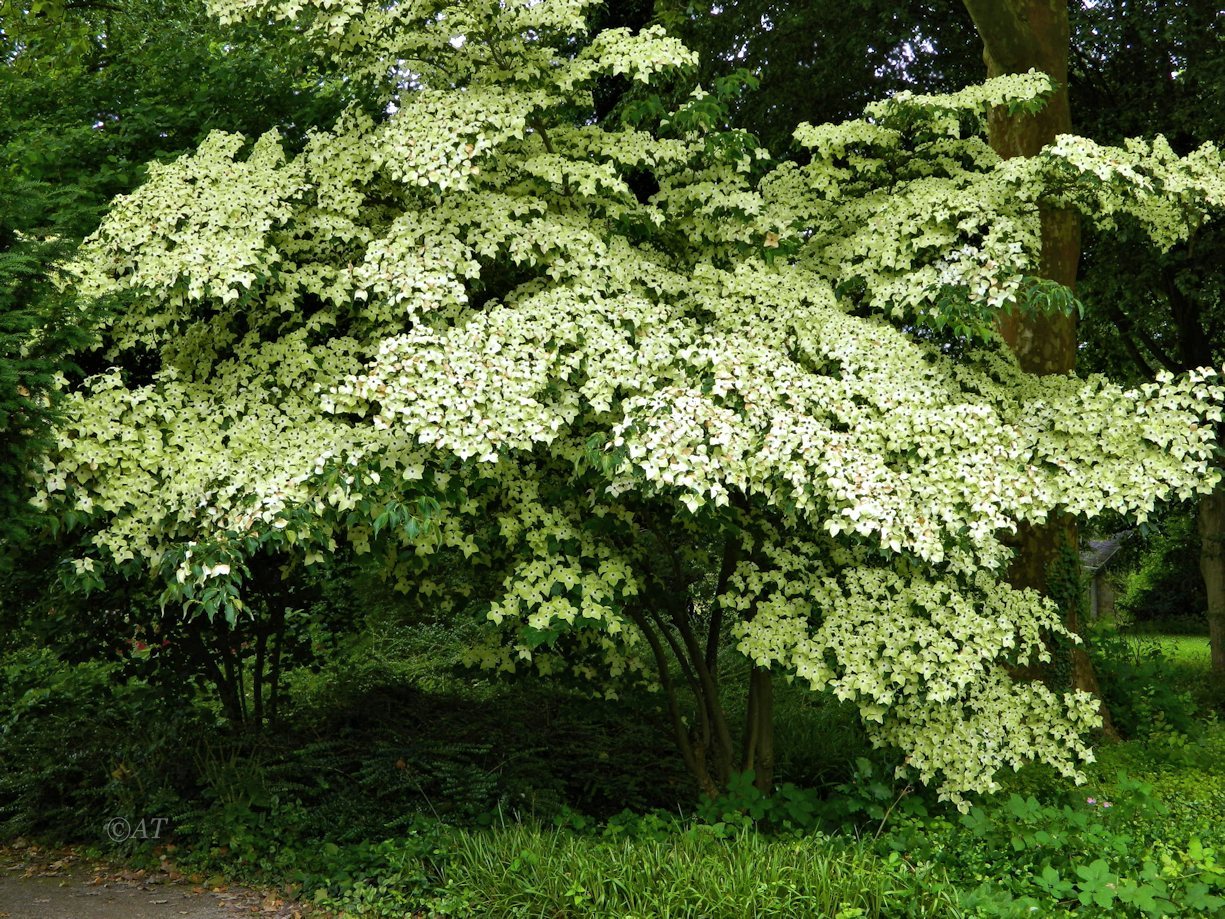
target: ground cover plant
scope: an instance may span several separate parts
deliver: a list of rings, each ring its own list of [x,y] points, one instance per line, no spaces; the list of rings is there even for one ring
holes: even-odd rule
[[[161,720],[168,710],[132,686],[117,697],[92,691],[99,678],[76,669],[49,680],[25,660],[12,668],[30,682],[5,685],[27,703],[15,707],[0,748],[6,778],[0,796],[8,836],[81,839],[101,852],[156,864],[169,855],[188,874],[276,884],[320,908],[355,916],[397,916],[413,910],[458,915],[703,915],[712,901],[734,911],[748,902],[776,915],[965,915],[1083,914],[1088,915],[1212,915],[1225,892],[1221,861],[1225,780],[1219,766],[1224,735],[1211,713],[1199,709],[1185,733],[1171,728],[1100,749],[1083,786],[1072,785],[1049,769],[1025,769],[964,813],[901,781],[857,731],[854,710],[812,712],[804,691],[778,699],[788,723],[811,718],[804,744],[810,758],[831,764],[819,776],[782,770],[772,795],[762,795],[750,776],[738,776],[719,799],[695,806],[688,777],[660,733],[642,724],[640,702],[610,723],[606,704],[536,692],[531,698],[463,680],[464,670],[436,701],[383,673],[384,684],[352,665],[349,686],[335,670],[312,676],[321,699],[286,717],[304,719],[258,744],[233,737],[215,710],[122,747],[113,741],[124,719]],[[98,813],[158,813],[170,817],[174,833],[165,840],[101,844]],[[538,721],[517,717],[517,749],[494,728],[525,706],[547,713]],[[537,731],[551,757],[524,741],[523,731]],[[601,752],[592,738],[618,737],[613,750]],[[48,685],[40,700],[29,697],[31,683]],[[1206,674],[1206,638],[1200,637],[1201,675]],[[67,763],[60,753],[68,745],[79,753]],[[96,725],[93,742],[82,734],[89,721]],[[635,803],[634,809],[614,811],[618,800]],[[658,769],[676,763],[668,780]]]
[[[1210,915],[1225,908],[1219,716],[1225,660],[1225,554],[1219,550],[1221,381],[1212,364],[1214,265],[1190,254],[1225,204],[1225,156],[1200,134],[1131,137],[1130,121],[1089,137],[1070,133],[1070,85],[1090,63],[1131,53],[1101,4],[1079,5],[1079,41],[1102,43],[1070,66],[1070,12],[1028,0],[967,0],[960,16],[986,52],[987,78],[949,83],[965,62],[916,63],[950,42],[944,29],[896,38],[892,96],[863,86],[829,120],[747,128],[794,38],[745,32],[744,15],[772,34],[784,12],[771,7],[581,0],[223,0],[163,8],[208,86],[182,87],[174,49],[146,33],[144,1],[4,5],[0,139],[15,203],[0,215],[0,434],[0,505],[17,509],[0,542],[0,837],[101,846],[114,857],[283,887],[318,912],[343,915],[770,916]],[[1082,232],[1090,264],[1111,265],[1115,246],[1136,249],[1136,278],[1176,304],[1184,359],[1136,376],[1114,357],[1166,354],[1150,313],[1094,274],[1075,289]],[[1088,624],[1076,532],[1136,531],[1120,559],[1118,619]],[[1178,3],[1168,26],[1174,85],[1200,87],[1198,39]],[[50,85],[75,102],[41,122],[31,100]],[[1078,319],[1094,337],[1082,351],[1094,373],[1073,373]],[[111,831],[154,819],[167,835]]]

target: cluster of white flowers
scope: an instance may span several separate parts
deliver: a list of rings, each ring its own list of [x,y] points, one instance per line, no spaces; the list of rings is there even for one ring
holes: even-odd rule
[[[161,361],[153,381],[131,386],[117,369],[75,391],[38,500],[91,512],[93,552],[78,568],[149,565],[188,586],[231,579],[245,545],[273,545],[316,562],[347,537],[362,552],[390,538],[389,571],[406,589],[438,590],[429,559],[444,549],[498,569],[489,622],[507,641],[472,651],[474,662],[610,679],[644,672],[642,623],[662,613],[665,556],[688,551],[688,565],[719,570],[705,548],[737,521],[755,521],[724,606],[740,612],[737,645],[747,657],[855,701],[879,741],[903,747],[915,772],[950,797],[991,786],[998,768],[1035,758],[1073,772],[1094,713],[1086,698],[1010,682],[1003,666],[1040,653],[1039,629],[1060,630],[1049,604],[1001,584],[1005,532],[1055,512],[1146,514],[1161,497],[1207,490],[1221,391],[1211,371],[1127,392],[1101,378],[1027,377],[995,342],[953,358],[900,324],[965,307],[981,316],[1013,301],[1038,248],[1035,208],[1044,195],[1083,199],[1082,175],[1094,176],[1093,194],[1146,222],[1160,242],[1220,202],[1220,157],[1207,150],[1181,160],[1156,147],[1117,152],[1065,138],[1034,164],[1002,163],[970,128],[990,105],[1036,105],[1050,83],[1030,73],[941,97],[900,96],[871,108],[864,120],[797,131],[812,160],[771,167],[760,151],[727,152],[698,134],[666,137],[575,120],[604,73],[647,81],[693,63],[692,54],[658,30],[607,33],[573,50],[591,0],[370,5],[356,0],[213,0],[220,14],[302,17],[314,38],[358,79],[383,79],[390,113],[378,120],[354,110],[288,157],[277,139],[214,135],[194,154],[151,170],[149,182],[116,205],[75,266],[85,292],[123,303],[99,342],[115,355],[150,347]],[[690,545],[650,535],[661,520]]]

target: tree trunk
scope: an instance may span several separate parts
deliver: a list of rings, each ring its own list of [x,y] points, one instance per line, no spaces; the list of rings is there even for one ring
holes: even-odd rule
[[[1211,675],[1219,680],[1225,678],[1225,541],[1225,485],[1221,485],[1211,494],[1201,498],[1198,509],[1198,526],[1200,541],[1200,569],[1206,593],[1211,655]],[[1162,270],[1163,285],[1178,334],[1181,372],[1214,365],[1211,338],[1205,326],[1204,313],[1197,298],[1185,294],[1180,287],[1177,269],[1171,265]],[[1225,426],[1217,426],[1218,441],[1225,433]]]
[[[773,730],[773,693],[772,674],[768,668],[754,666],[751,671],[748,698],[746,706],[743,771],[754,770],[754,784],[762,793],[768,795],[772,793],[775,756]]]
[[[223,704],[234,726],[241,727],[246,723],[246,714],[245,695],[242,680],[241,662],[238,657],[238,652],[233,643],[233,635],[221,617],[215,617],[212,623],[224,678],[224,691]]]
[[[963,0],[984,43],[984,57],[989,77],[1037,69],[1055,80],[1056,91],[1037,114],[1011,113],[1000,107],[991,112],[988,120],[989,142],[1000,157],[1035,156],[1060,134],[1072,132],[1068,89],[1069,20],[1067,0]],[[1070,373],[1074,368],[1076,356],[1075,316],[1058,314],[1024,315],[1015,310],[999,319],[1000,333],[1015,354],[1022,369],[1037,375]],[[1075,521],[1059,515],[1043,526],[1021,526],[1016,542],[1017,555],[1008,576],[1014,586],[1032,588],[1050,596],[1049,575],[1065,548],[1075,551],[1078,545]],[[1074,211],[1045,207],[1040,211],[1041,231],[1040,276],[1071,288],[1075,286],[1080,250],[1080,219]],[[1080,646],[1071,649],[1071,686],[1100,696],[1100,690],[1089,655]],[[1078,602],[1063,603],[1065,627],[1079,635]],[[1105,704],[1100,705],[1107,736],[1117,737]]]
[[[702,686],[688,665],[682,648],[668,632],[664,625],[639,609],[627,607],[626,611],[646,640],[651,650],[667,704],[672,724],[674,739],[685,763],[700,792],[713,800],[724,790],[725,777],[719,781],[712,776],[708,759],[713,735],[708,717],[713,708],[719,710],[719,700],[708,701]],[[696,741],[685,722],[680,703],[679,693],[671,672],[672,659],[679,664],[693,694],[703,720],[703,728]]]
[[[255,656],[252,675],[252,684],[253,706],[252,710],[253,722],[253,728],[256,733],[261,733],[264,725],[264,705],[265,665],[268,636],[268,628],[257,626]]]
[[[184,633],[198,664],[215,687],[216,693],[228,720],[235,725],[241,724],[241,709],[230,675],[230,668],[226,667],[224,672],[217,659],[225,661],[224,647],[219,643],[220,653],[216,654],[210,650],[208,643],[203,634],[206,623],[202,618],[186,624]]]
[[[1225,675],[1225,485],[1220,485],[1212,493],[1201,498],[1198,513],[1198,526],[1201,543],[1200,554],[1200,567],[1206,590],[1212,673],[1218,677]]]
[[[270,691],[268,714],[268,721],[271,727],[276,727],[279,723],[279,707],[281,688],[281,661],[286,629],[286,607],[278,602],[273,608],[271,628],[273,644],[271,654]]]
[[[733,734],[719,688],[717,642],[721,619],[713,614],[708,623],[705,645],[697,639],[693,604],[686,598],[684,603],[674,603],[670,618],[650,611],[629,606],[626,611],[650,646],[671,719],[674,739],[701,794],[714,799],[725,792],[735,767]],[[774,768],[773,695],[772,677],[768,668],[753,667],[750,673],[744,725],[742,771],[754,770],[756,786],[768,795],[773,789]],[[682,710],[682,687],[688,687],[696,707],[696,723],[689,725]],[[683,682],[674,678],[677,670]],[[725,586],[726,576],[719,580]]]

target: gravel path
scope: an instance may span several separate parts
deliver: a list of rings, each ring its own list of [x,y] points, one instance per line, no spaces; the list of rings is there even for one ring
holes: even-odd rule
[[[126,870],[71,857],[58,859],[30,858],[24,853],[0,850],[0,919],[240,919],[245,916],[266,919],[301,919],[302,910],[278,897],[243,888],[194,884],[171,869],[151,872]]]

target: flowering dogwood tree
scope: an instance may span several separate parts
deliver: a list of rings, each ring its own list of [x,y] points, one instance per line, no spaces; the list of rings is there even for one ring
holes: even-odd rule
[[[592,123],[592,86],[617,74],[649,86],[693,65],[692,54],[661,31],[586,33],[587,0],[365,4],[359,0],[213,0],[219,15],[293,17],[352,77],[382,86],[384,109],[350,112],[291,156],[274,133],[253,141],[218,133],[119,201],[74,268],[84,294],[113,304],[98,343],[118,364],[69,396],[70,417],[44,473],[39,500],[89,521],[89,550],[73,563],[79,578],[100,582],[112,573],[160,578],[165,604],[188,615],[241,617],[248,559],[270,551],[319,562],[345,540],[376,555],[403,588],[460,607],[466,588],[458,559],[502,585],[482,607],[491,641],[470,651],[474,665],[569,675],[613,693],[623,680],[657,681],[667,693],[679,747],[701,787],[713,795],[736,769],[752,768],[767,787],[772,763],[771,675],[783,675],[855,703],[875,741],[906,753],[905,769],[952,800],[993,787],[999,769],[1038,759],[1074,776],[1098,717],[1094,698],[1009,678],[1010,668],[1048,655],[1044,634],[1064,632],[1051,602],[1003,583],[1007,533],[1056,512],[1145,514],[1159,497],[1207,490],[1221,392],[1211,370],[1126,392],[1102,379],[1026,376],[990,332],[998,309],[1070,309],[1070,296],[1027,276],[1039,246],[1037,205],[1055,198],[1105,222],[1122,209],[1141,218],[1157,240],[1174,240],[1221,202],[1220,155],[1209,147],[1180,160],[1158,144],[1106,150],[1069,137],[1037,159],[1001,162],[979,135],[991,106],[1039,107],[1051,84],[1039,74],[1002,77],[948,97],[895,96],[849,124],[798,127],[807,162],[777,164],[743,134],[718,130],[705,92],[663,116],[642,105],[619,127]],[[753,667],[740,751],[719,694],[720,654],[743,654]],[[134,354],[154,357],[150,379],[117,369]],[[698,701],[686,719],[681,686]]]

